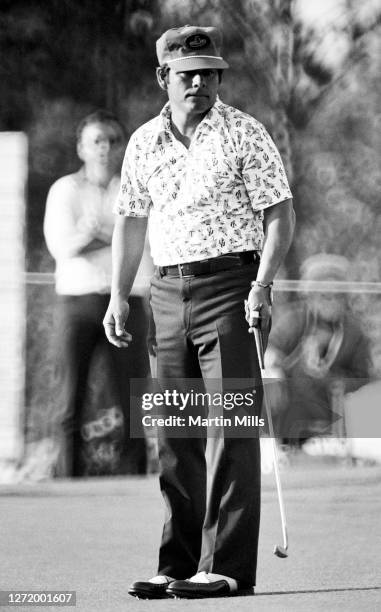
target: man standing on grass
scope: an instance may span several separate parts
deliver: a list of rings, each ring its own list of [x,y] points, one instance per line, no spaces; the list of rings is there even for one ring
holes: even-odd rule
[[[80,476],[84,473],[82,424],[85,416],[87,387],[92,360],[98,348],[103,350],[105,374],[112,388],[118,409],[123,413],[125,431],[119,465],[125,473],[146,473],[146,451],[144,438],[129,441],[129,379],[147,375],[149,365],[145,341],[146,317],[143,309],[144,299],[134,288],[131,300],[133,326],[135,330],[134,349],[119,351],[105,341],[102,322],[110,297],[111,257],[111,242],[115,218],[112,212],[112,206],[118,193],[120,184],[119,173],[126,141],[124,127],[116,116],[106,110],[99,109],[83,118],[77,128],[77,154],[82,163],[78,171],[58,179],[49,190],[44,221],[44,232],[48,248],[56,263],[55,277],[57,298],[55,308],[54,359],[57,390],[57,408],[60,412],[60,455],[57,467],[57,475],[65,477]]]
[[[246,331],[254,326],[253,311],[261,309],[261,326],[266,340],[269,329],[272,281],[289,248],[294,228],[294,216],[290,191],[278,151],[262,125],[250,116],[223,103],[217,95],[223,72],[229,66],[220,55],[221,36],[215,27],[184,26],[166,31],[157,42],[157,82],[168,95],[168,102],[159,115],[139,128],[130,139],[123,164],[121,187],[116,207],[118,216],[113,237],[113,278],[111,300],[104,321],[107,338],[120,348],[129,344],[131,336],[124,328],[129,312],[128,297],[141,256],[148,219],[151,250],[157,272],[151,283],[151,302],[156,329],[158,381],[164,383],[172,380],[201,379],[207,391],[219,381],[221,391],[225,392],[227,379],[260,379],[260,371],[252,337]],[[217,436],[209,439],[210,461],[208,467],[205,457],[206,437],[173,437],[170,428],[159,428],[160,483],[167,511],[160,550],[157,576],[131,585],[129,594],[146,598],[178,597],[193,598],[252,593],[255,582],[260,506],[260,455],[258,438]],[[247,303],[245,322],[244,299]]]

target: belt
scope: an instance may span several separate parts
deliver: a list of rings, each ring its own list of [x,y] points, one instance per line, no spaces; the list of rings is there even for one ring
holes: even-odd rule
[[[244,251],[246,252],[224,254],[216,257],[203,260],[180,264],[160,267],[158,268],[160,276],[181,277],[193,277],[236,268],[260,262],[260,255],[258,251]]]

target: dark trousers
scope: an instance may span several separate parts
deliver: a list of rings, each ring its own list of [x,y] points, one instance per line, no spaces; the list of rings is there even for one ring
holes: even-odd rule
[[[174,438],[170,428],[159,427],[160,484],[167,510],[159,557],[159,572],[180,579],[188,578],[200,570],[226,575],[250,585],[255,584],[260,513],[260,451],[258,438],[236,438],[222,435]],[[260,380],[260,371],[253,340],[244,317],[244,303],[250,288],[250,281],[256,278],[257,263],[232,270],[192,278],[154,277],[151,288],[151,303],[155,322],[158,351],[158,382],[164,387],[174,380],[202,378],[206,390],[219,384],[221,390],[227,389],[223,382],[230,378],[247,379],[248,384]],[[262,388],[260,385],[257,408],[261,401]],[[208,463],[205,452],[208,444]]]
[[[120,349],[111,345],[106,339],[102,323],[109,301],[109,295],[88,294],[80,296],[58,296],[55,315],[55,329],[54,346],[56,361],[57,408],[60,412],[62,447],[58,471],[60,476],[77,476],[82,474],[81,446],[82,440],[80,431],[83,420],[88,380],[91,363],[96,349],[100,348],[104,353],[106,370],[103,375],[124,415],[124,437],[121,461],[121,469],[133,473],[146,473],[146,453],[144,436],[130,439],[130,378],[143,378],[147,376],[149,365],[146,345],[147,319],[142,298],[134,297],[130,299],[131,311],[128,328],[133,336],[133,341],[128,349]]]

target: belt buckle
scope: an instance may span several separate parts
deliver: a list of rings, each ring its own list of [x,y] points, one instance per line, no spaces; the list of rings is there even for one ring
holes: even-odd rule
[[[184,274],[183,271],[184,266],[188,264],[177,264],[177,266],[179,273],[179,277],[182,278],[190,278],[194,276],[194,274]]]

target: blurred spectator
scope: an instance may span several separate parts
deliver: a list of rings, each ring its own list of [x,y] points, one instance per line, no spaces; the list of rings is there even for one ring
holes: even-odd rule
[[[112,210],[119,188],[119,172],[126,141],[124,128],[117,118],[109,112],[101,110],[91,114],[82,120],[77,129],[77,155],[84,164],[77,172],[62,177],[53,184],[48,194],[44,224],[44,232],[48,248],[56,262],[56,300],[54,349],[56,357],[57,397],[61,428],[61,447],[57,470],[59,476],[77,476],[83,473],[82,439],[81,430],[91,361],[96,349],[102,347],[106,369],[104,376],[115,392],[124,423],[124,441],[120,468],[123,473],[146,473],[146,454],[144,438],[129,439],[129,379],[146,377],[149,366],[146,345],[146,315],[144,274],[151,272],[148,255],[141,266],[130,302],[133,319],[131,325],[135,341],[128,350],[118,349],[106,342],[102,322],[110,297],[111,267],[111,243],[114,221]]]
[[[363,333],[360,324],[351,313],[346,295],[334,292],[323,293],[312,291],[304,293],[304,299],[285,305],[276,320],[276,324],[270,335],[270,342],[266,356],[266,366],[271,377],[287,378],[287,384],[279,384],[278,392],[272,391],[272,402],[275,406],[277,432],[287,443],[298,444],[312,436],[331,435],[335,430],[338,437],[344,434],[344,420],[333,418],[333,413],[342,415],[344,394],[361,386],[369,375],[370,357],[367,339]],[[317,254],[307,259],[301,267],[301,280],[320,281],[348,281],[350,276],[350,262],[344,257],[326,254]]]

